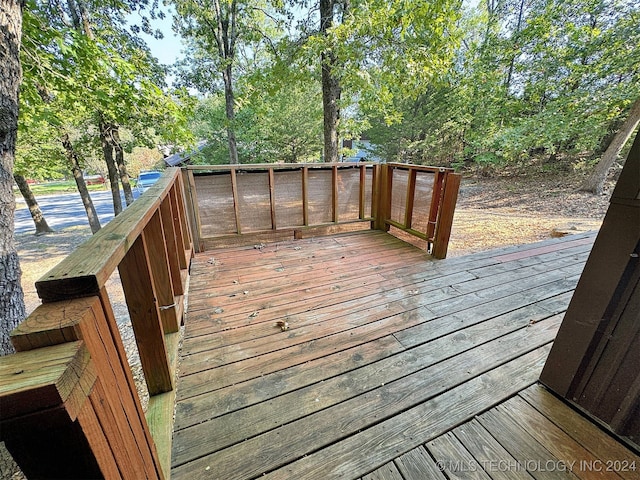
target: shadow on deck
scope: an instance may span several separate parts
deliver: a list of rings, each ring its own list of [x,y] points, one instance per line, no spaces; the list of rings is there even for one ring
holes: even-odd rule
[[[592,233],[434,262],[429,255],[383,232],[367,232],[227,249],[199,254],[193,259],[180,372],[173,443],[172,478],[186,478],[389,478],[394,479],[463,478],[471,472],[478,478],[640,478],[640,459],[536,383],[596,235]]]

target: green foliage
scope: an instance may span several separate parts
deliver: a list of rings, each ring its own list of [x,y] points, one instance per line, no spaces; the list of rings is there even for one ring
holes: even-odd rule
[[[241,106],[236,113],[235,124],[236,133],[239,139],[238,150],[240,163],[306,162],[314,161],[320,157],[322,141],[322,123],[321,96],[318,84],[308,81],[289,84],[273,91],[239,91],[244,94],[238,102]],[[195,163],[212,164],[228,164],[228,144],[226,140],[226,130],[228,123],[225,113],[224,95],[218,94],[201,100],[196,108],[192,127],[195,134],[205,140],[207,144],[195,158]],[[250,90],[251,86],[247,84],[246,89]]]
[[[395,99],[394,103],[403,118],[397,125],[390,126],[383,114],[374,115],[369,135],[378,146],[378,151],[389,159],[422,163],[447,163],[459,165],[471,161],[481,165],[527,160],[532,155],[584,157],[585,152],[597,155],[602,152],[640,91],[640,7],[630,0],[569,0],[561,2],[550,0],[503,0],[495,2],[481,2],[476,9],[467,10],[459,23],[464,39],[456,54],[454,64],[436,80],[416,86],[417,102],[411,98]]]
[[[17,160],[17,171],[51,177],[46,171],[60,170],[64,158],[60,143],[62,133],[70,134],[75,149],[86,159],[96,156],[100,146],[97,124],[101,120],[129,130],[135,144],[151,146],[160,143],[192,142],[191,134],[186,129],[187,119],[193,102],[184,91],[171,91],[166,88],[164,80],[165,71],[151,55],[147,47],[135,32],[140,32],[140,27],[134,27],[132,33],[127,27],[126,16],[133,11],[150,6],[146,0],[98,1],[82,7],[92,9],[80,12],[76,9],[80,4],[70,0],[62,8],[40,0],[28,0],[24,15],[23,41],[21,53],[24,75],[21,93],[19,149]]]

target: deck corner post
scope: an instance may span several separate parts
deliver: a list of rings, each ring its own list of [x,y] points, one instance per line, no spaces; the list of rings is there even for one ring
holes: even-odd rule
[[[435,258],[440,259],[446,258],[452,227],[454,214],[461,180],[461,175],[447,172],[444,179],[443,193],[443,197],[438,214],[435,230],[435,236],[432,254]]]

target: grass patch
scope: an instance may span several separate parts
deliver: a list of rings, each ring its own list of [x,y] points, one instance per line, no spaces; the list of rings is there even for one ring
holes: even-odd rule
[[[70,193],[77,192],[77,187],[74,180],[67,181],[56,181],[29,185],[34,195],[48,195],[60,193]],[[107,190],[106,184],[99,184],[95,185],[87,185],[88,191],[96,191]],[[17,197],[21,196],[20,191],[14,186],[14,192]]]

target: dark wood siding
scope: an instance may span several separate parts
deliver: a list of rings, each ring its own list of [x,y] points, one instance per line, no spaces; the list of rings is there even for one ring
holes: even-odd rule
[[[640,137],[637,136],[612,197],[610,206],[541,377],[541,381],[557,393],[571,401],[618,433],[638,444],[640,437],[640,423],[637,419],[640,406],[640,187]]]

